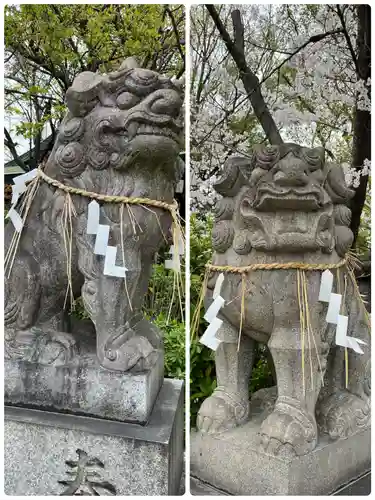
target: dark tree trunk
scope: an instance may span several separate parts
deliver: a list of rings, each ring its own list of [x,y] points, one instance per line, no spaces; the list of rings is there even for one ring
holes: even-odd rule
[[[357,59],[357,77],[366,81],[371,77],[371,7],[368,5],[358,5],[357,9],[358,19],[358,27],[357,48],[358,52]],[[356,109],[354,120],[352,166],[357,170],[361,169],[365,159],[371,160],[371,116],[370,111]],[[365,203],[368,180],[368,176],[361,176],[359,187],[355,190],[355,195],[351,201],[352,218],[351,225],[351,229],[354,235],[353,247],[358,236],[361,214]]]

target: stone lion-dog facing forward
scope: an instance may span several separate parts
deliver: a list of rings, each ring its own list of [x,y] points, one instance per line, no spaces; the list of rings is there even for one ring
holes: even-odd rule
[[[78,75],[66,95],[68,112],[59,129],[57,139],[44,171],[51,178],[71,187],[91,192],[113,196],[146,198],[172,204],[177,181],[182,177],[178,157],[182,143],[182,88],[180,82],[173,82],[153,71],[139,68],[134,58],[128,58],[116,72],[103,75],[87,72]],[[95,328],[91,337],[96,338],[96,353],[102,367],[115,371],[142,370],[151,365],[157,350],[163,349],[161,335],[143,316],[141,309],[150,276],[155,253],[170,235],[172,217],[169,211],[158,207],[124,206],[122,224],[119,203],[101,203],[100,223],[110,226],[109,245],[117,247],[118,265],[126,267],[127,294],[124,288],[124,279],[105,275],[103,271],[103,257],[94,254],[95,237],[87,234],[88,204],[92,201],[88,197],[71,195],[76,214],[72,219],[71,279],[74,298],[80,296]],[[82,329],[75,335],[70,332],[64,307],[68,277],[68,267],[62,219],[66,193],[41,180],[24,227],[11,273],[5,284],[5,318],[6,354],[8,358],[57,365],[67,364],[81,353],[77,341],[82,335]],[[7,224],[4,243],[7,251],[14,231],[13,224]]]
[[[346,291],[342,314],[349,317],[348,334],[366,342],[363,356],[348,348],[348,374],[345,367],[345,349],[335,345],[335,325],[326,324],[327,304],[318,301],[322,271],[307,271],[307,295],[310,311],[310,319],[315,343],[304,343],[304,385],[302,374],[302,347],[296,270],[258,270],[246,274],[244,310],[241,339],[238,347],[241,306],[242,274],[226,273],[220,294],[226,303],[217,316],[224,322],[215,336],[221,341],[215,353],[217,386],[212,396],[205,400],[198,413],[197,424],[199,430],[210,433],[221,432],[243,424],[250,418],[249,385],[257,342],[267,344],[273,359],[277,381],[277,398],[272,411],[261,424],[259,444],[267,453],[303,455],[313,450],[318,443],[318,428],[334,439],[347,436],[370,424],[370,335],[364,312],[355,295],[352,283],[343,266],[337,276],[334,268],[334,292]],[[349,228],[351,213],[346,204],[354,194],[346,185],[342,168],[338,165],[326,163],[323,148],[309,149],[293,144],[255,148],[252,160],[238,157],[227,160],[223,176],[214,188],[222,197],[216,208],[216,220],[212,236],[214,251],[213,265],[246,266],[259,263],[302,262],[312,264],[334,264],[342,260],[352,243],[353,235]],[[206,307],[212,302],[212,291],[219,272],[214,270],[209,277],[206,296]]]

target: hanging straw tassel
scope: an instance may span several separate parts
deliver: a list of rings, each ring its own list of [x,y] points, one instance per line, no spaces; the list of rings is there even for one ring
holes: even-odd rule
[[[35,177],[28,185],[20,207],[19,214],[23,221],[23,225],[20,232],[14,231],[9,248],[5,257],[5,273],[8,272],[7,277],[9,278],[11,273],[20,240],[27,216],[30,210],[33,201],[37,193],[38,188],[40,183],[39,177]]]
[[[123,264],[124,267],[126,267],[125,260],[125,247],[123,229],[123,222],[124,204],[121,204],[120,209],[120,229],[121,245]],[[133,309],[128,289],[127,282],[126,271],[125,273],[124,280],[124,284],[127,297],[131,312]]]
[[[322,382],[323,387],[324,385],[324,377],[322,367],[316,342],[311,322],[307,290],[307,280],[305,271],[302,271],[302,279],[304,298],[305,320],[305,324],[307,328],[308,336],[309,340],[311,338],[314,345],[315,350],[318,364],[321,376]],[[312,358],[310,354],[310,359],[311,375],[312,373]],[[310,341],[309,343],[309,350],[310,348]],[[312,388],[313,390],[313,383]]]
[[[307,293],[307,282],[305,272],[304,270],[301,270],[301,277],[300,275],[302,287],[303,301],[302,300],[303,305],[304,321],[305,326],[307,335],[308,347],[309,354],[310,374],[310,378],[311,378],[310,382],[312,392],[314,389],[314,378],[313,371],[312,356],[311,339],[312,331],[309,314],[308,298]]]
[[[348,351],[347,347],[344,347],[345,369],[345,386],[347,390],[348,388],[349,383],[348,378],[349,374],[348,359]],[[337,287],[338,293],[341,294],[341,274],[340,269],[337,269],[336,275],[338,284]],[[343,308],[345,303],[346,291],[346,279],[345,281],[344,294],[342,298],[341,305],[341,309],[340,313],[343,313]]]
[[[179,259],[180,257],[179,252],[179,248],[182,242],[183,249],[185,245],[185,239],[183,229],[180,220],[182,220],[177,210],[178,206],[176,200],[172,206],[171,204],[170,212],[172,219],[172,238],[175,255],[172,255],[172,260]],[[168,324],[174,302],[176,290],[177,288],[178,302],[182,321],[184,321],[184,308],[182,302],[182,298],[184,295],[184,285],[181,270],[181,265],[178,269],[174,269],[174,273],[172,297],[167,318],[167,322]],[[156,214],[157,219],[161,229],[161,225]]]
[[[237,353],[239,350],[242,332],[243,324],[245,316],[245,277],[246,277],[245,273],[242,273],[241,278],[241,303],[240,322],[239,335],[237,349]]]
[[[209,270],[206,268],[203,281],[200,292],[197,305],[192,318],[191,325],[191,340],[193,340],[196,335],[197,335],[200,321],[200,315],[204,299],[207,289],[207,285],[209,277]]]
[[[302,369],[302,379],[303,391],[304,397],[306,393],[305,382],[305,316],[304,312],[302,294],[301,271],[297,268],[297,291],[298,301],[300,316],[301,342]]]
[[[174,224],[174,243],[178,256],[179,254],[179,245],[182,243],[184,250],[185,246],[185,240],[181,224],[180,223],[176,213],[176,219],[179,225]],[[176,273],[177,285],[177,290],[178,292],[180,309],[182,321],[184,321],[184,311],[182,303],[182,297],[184,294],[184,285],[181,271],[181,267]]]
[[[67,280],[68,280],[66,293],[64,303],[64,308],[65,310],[68,298],[70,296],[70,302],[71,310],[74,310],[75,306],[75,302],[74,298],[72,282],[72,262],[73,240],[73,231],[72,216],[76,217],[77,215],[73,202],[69,193],[66,193],[64,205],[61,216],[61,220],[63,233],[63,237],[66,257],[67,261]]]

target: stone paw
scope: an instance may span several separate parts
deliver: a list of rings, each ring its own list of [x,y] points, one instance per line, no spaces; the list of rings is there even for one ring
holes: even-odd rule
[[[260,440],[259,444],[261,449],[269,454],[286,457],[304,455],[310,452],[316,447],[317,441],[317,428],[314,416],[310,415],[297,401],[283,402],[279,400],[276,404],[274,411],[263,421],[260,431]]]
[[[77,355],[77,346],[75,337],[69,333],[57,331],[50,331],[37,334],[39,338],[33,357],[36,358],[39,363],[57,366],[69,364]]]
[[[317,408],[317,414],[318,424],[321,431],[328,434],[332,439],[336,440],[340,438],[345,438],[370,425],[371,415],[370,398],[363,399],[347,391],[339,391],[321,402]]]
[[[159,354],[158,350],[154,348],[146,338],[141,336],[134,336],[118,347],[112,347],[104,351],[100,350],[99,353],[99,361],[104,368],[116,371],[126,372],[127,371],[138,372],[146,370],[153,366]]]
[[[242,424],[249,418],[249,405],[248,401],[235,397],[220,389],[216,389],[213,395],[206,399],[203,403],[198,413],[197,420],[197,427],[201,432],[210,434],[223,432]]]

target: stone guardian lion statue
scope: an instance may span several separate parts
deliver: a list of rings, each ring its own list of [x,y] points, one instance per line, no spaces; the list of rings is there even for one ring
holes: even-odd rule
[[[216,335],[221,342],[215,353],[217,387],[213,394],[203,402],[198,414],[197,425],[202,432],[218,433],[243,424],[252,417],[249,402],[249,385],[257,343],[266,344],[272,356],[277,380],[277,398],[261,426],[259,444],[267,453],[277,454],[286,452],[301,455],[311,452],[317,445],[319,433],[326,432],[334,439],[347,436],[370,424],[370,335],[363,308],[356,297],[353,285],[343,267],[338,279],[334,269],[334,292],[346,290],[343,313],[349,317],[348,335],[367,342],[362,356],[348,348],[348,388],[345,383],[344,348],[335,345],[335,325],[326,324],[327,304],[318,301],[322,271],[310,271],[306,274],[311,323],[316,345],[305,343],[305,385],[302,380],[300,312],[297,295],[297,273],[295,269],[256,270],[247,274],[242,335],[238,346],[241,309],[241,274],[227,273],[220,293],[226,302],[217,315],[223,322]],[[212,235],[214,254],[212,265],[221,266],[247,266],[251,264],[297,262],[313,264],[335,264],[342,260],[352,244],[353,236],[349,228],[351,213],[347,205],[354,192],[346,186],[342,167],[326,162],[323,148],[311,149],[288,143],[281,146],[256,147],[251,159],[237,157],[229,159],[223,168],[223,176],[214,187],[222,197],[216,208],[216,219]],[[205,305],[211,304],[213,290],[219,271],[212,271],[209,278]]]
[[[153,199],[172,204],[176,185],[182,176],[178,159],[182,143],[182,89],[180,84],[149,70],[138,67],[131,57],[117,71],[104,75],[88,72],[80,73],[66,93],[67,113],[59,129],[56,142],[44,170],[49,177],[69,186],[100,194]],[[109,244],[123,250],[126,272],[127,294],[124,288],[124,279],[105,275],[103,271],[103,257],[94,254],[95,236],[86,233],[89,197],[71,195],[76,214],[72,219],[71,277],[74,298],[81,297],[93,325],[92,337],[96,343],[96,353],[101,366],[113,371],[142,370],[151,365],[155,351],[162,348],[162,340],[157,330],[142,316],[141,307],[148,285],[155,253],[165,241],[170,239],[171,213],[161,208],[132,205],[125,208],[121,227],[119,204],[101,203],[100,223],[110,225]],[[41,180],[24,227],[10,276],[5,281],[5,349],[7,358],[47,364],[64,365],[82,353],[76,341],[83,338],[83,325],[73,332],[64,306],[68,277],[62,217],[66,193]],[[5,229],[5,248],[6,252],[15,230],[10,222]],[[119,250],[117,266],[123,265],[122,254]]]

